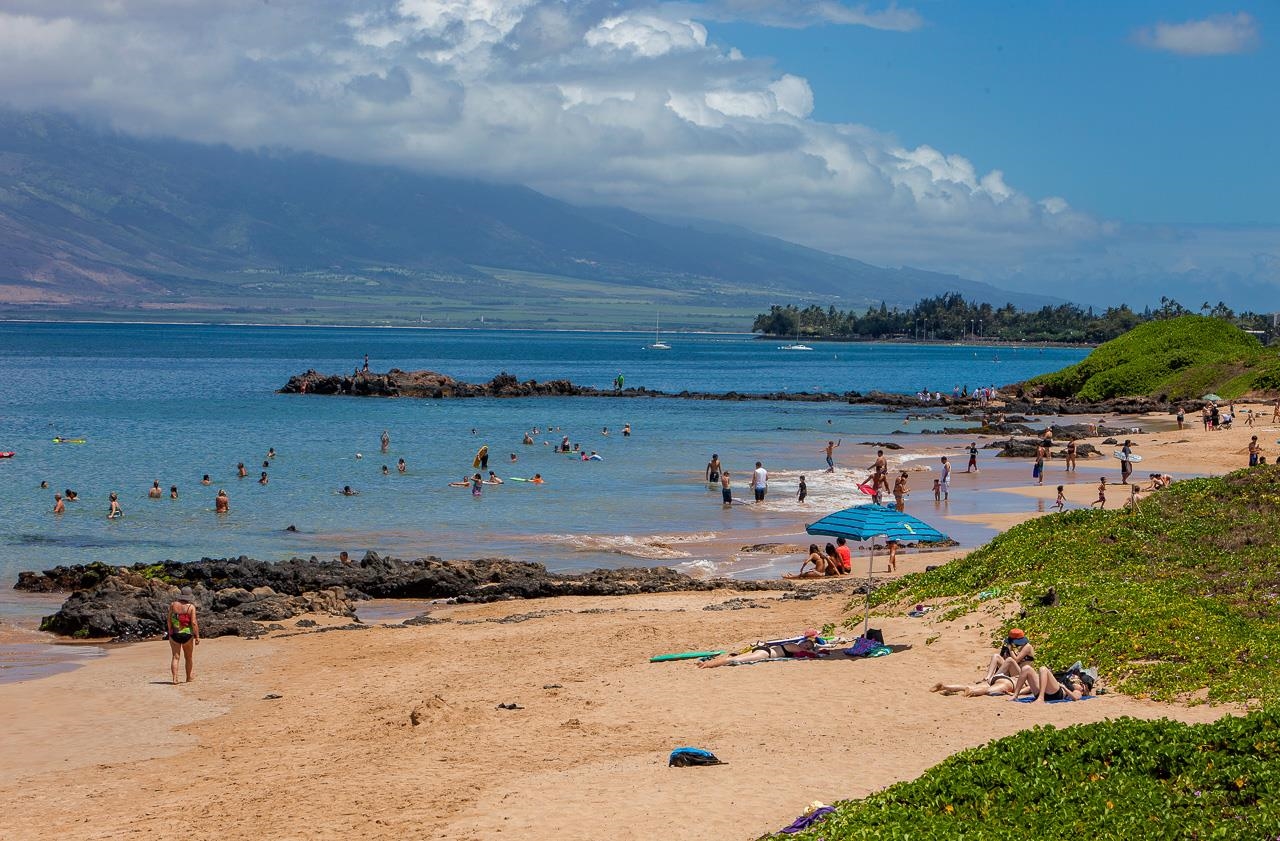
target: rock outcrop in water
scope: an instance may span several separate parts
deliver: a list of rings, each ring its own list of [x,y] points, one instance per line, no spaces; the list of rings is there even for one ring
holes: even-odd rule
[[[888,393],[776,391],[767,393],[713,392],[684,391],[668,392],[640,387],[632,387],[616,390],[583,386],[561,379],[540,382],[533,380],[521,381],[505,371],[486,383],[468,383],[434,371],[404,371],[394,368],[384,373],[323,374],[312,370],[291,377],[278,393],[394,398],[399,397],[440,399],[487,397],[505,398],[550,396],[555,397],[659,397],[700,400],[752,401],[835,402],[884,406],[887,410],[921,408],[947,412],[976,420],[992,415],[996,407],[981,403],[977,398],[943,395],[941,399],[924,400],[914,395]],[[1066,399],[1050,398],[1030,400],[1020,395],[1002,396],[999,412],[1006,415],[1131,414],[1152,411],[1173,411],[1172,405],[1144,397],[1124,398],[1087,403]],[[985,422],[995,424],[989,416]]]
[[[354,564],[297,559],[273,564],[248,558],[212,559],[117,568],[101,564],[62,566],[41,573],[23,572],[14,588],[40,592],[74,592],[57,614],[47,618],[42,627],[56,633],[86,637],[141,638],[162,633],[165,613],[178,585],[190,585],[196,590],[203,635],[211,637],[226,634],[253,636],[266,630],[257,622],[276,621],[310,611],[353,617],[352,599],[369,598],[451,599],[463,603],[571,595],[592,596],[733,589],[742,591],[793,590],[793,583],[782,581],[744,581],[725,579],[696,579],[665,567],[598,570],[572,575],[551,574],[541,564],[498,559],[445,561],[434,557],[406,561],[370,553]]]

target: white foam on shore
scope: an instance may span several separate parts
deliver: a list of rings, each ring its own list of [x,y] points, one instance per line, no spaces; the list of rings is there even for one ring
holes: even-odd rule
[[[638,537],[630,535],[552,534],[533,535],[529,539],[534,542],[564,545],[576,551],[612,553],[653,560],[672,560],[692,557],[690,552],[677,548],[673,544],[709,541],[715,538],[716,534],[704,532],[674,535],[651,535]]]

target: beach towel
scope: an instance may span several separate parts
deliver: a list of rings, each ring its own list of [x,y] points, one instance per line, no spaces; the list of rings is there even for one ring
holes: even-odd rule
[[[790,825],[780,830],[781,833],[788,834],[793,834],[801,832],[815,824],[820,822],[835,811],[834,807],[828,806],[824,806],[811,813],[806,814],[799,817]]]
[[[881,643],[866,637],[859,637],[850,648],[844,650],[845,655],[852,657],[862,657],[869,656],[870,652],[879,647],[883,647]]]

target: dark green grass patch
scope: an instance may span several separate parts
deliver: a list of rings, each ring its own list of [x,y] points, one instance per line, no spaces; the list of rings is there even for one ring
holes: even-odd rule
[[[831,840],[924,841],[928,839],[1178,839],[1274,839],[1280,834],[1280,713],[1268,708],[1243,717],[1226,717],[1210,724],[1188,725],[1167,720],[1145,721],[1127,718],[1066,728],[1037,727],[952,756],[913,781],[900,783],[863,799],[837,804],[837,811],[805,834],[771,837]]]

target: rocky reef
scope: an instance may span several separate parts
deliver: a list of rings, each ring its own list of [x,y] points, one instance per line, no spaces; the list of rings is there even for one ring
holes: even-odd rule
[[[59,611],[42,622],[42,629],[76,637],[139,639],[163,634],[165,613],[179,586],[191,586],[195,592],[203,636],[256,636],[268,630],[261,622],[279,621],[308,612],[354,617],[354,601],[367,598],[449,599],[461,603],[562,596],[599,596],[728,589],[751,591],[795,589],[791,582],[697,579],[664,567],[597,570],[571,575],[551,574],[541,564],[503,559],[447,560],[431,557],[405,561],[369,552],[361,560],[351,563],[297,559],[274,563],[244,557],[117,567],[100,564],[62,566],[41,572],[21,572],[15,589],[39,592],[73,592]]]
[[[1155,411],[1176,412],[1175,405],[1145,397],[1126,397],[1100,401],[1084,401],[1056,398],[1031,398],[1020,387],[1001,394],[999,405],[983,404],[974,396],[958,397],[944,394],[940,399],[925,400],[915,395],[888,393],[778,391],[762,393],[680,391],[666,392],[638,386],[617,390],[578,385],[563,379],[544,381],[524,380],[504,372],[485,383],[468,383],[434,371],[405,371],[394,368],[384,373],[358,371],[351,374],[325,374],[312,370],[293,376],[277,391],[288,394],[357,396],[362,397],[447,399],[451,398],[576,397],[653,397],[701,400],[746,401],[836,402],[883,406],[886,410],[925,409],[944,412],[984,424],[1000,434],[998,414],[1039,416],[1079,414],[1099,416],[1109,414],[1132,414]],[[967,428],[958,432],[985,433],[986,429]],[[1198,408],[1198,401],[1185,404],[1188,409]]]

